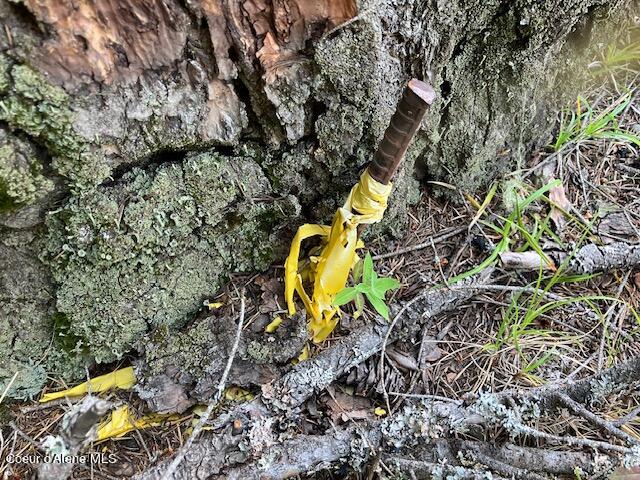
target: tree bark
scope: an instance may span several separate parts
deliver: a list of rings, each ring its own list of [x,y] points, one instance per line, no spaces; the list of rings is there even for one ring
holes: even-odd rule
[[[25,0],[19,3],[0,0],[0,242],[0,388],[19,370],[9,396],[28,397],[40,391],[47,373],[82,378],[85,364],[114,361],[147,341],[151,332],[182,327],[231,272],[259,271],[282,259],[295,226],[309,220],[327,221],[375,150],[406,82],[413,76],[430,82],[439,94],[399,174],[384,228],[401,232],[407,204],[417,199],[417,177],[436,178],[473,190],[523,159],[532,149],[547,142],[553,125],[549,107],[557,105],[569,83],[559,81],[562,72],[585,71],[582,53],[592,39],[607,36],[606,25],[628,15],[628,0],[515,1],[430,0],[313,2],[308,0],[138,0],[99,1]]]

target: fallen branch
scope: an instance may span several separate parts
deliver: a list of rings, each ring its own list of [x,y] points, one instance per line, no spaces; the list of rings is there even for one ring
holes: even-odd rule
[[[362,462],[367,462],[372,453],[366,445],[373,445],[377,447],[380,441],[380,434],[377,428],[373,428],[364,430],[353,427],[343,429],[337,429],[326,435],[300,435],[278,444],[272,445],[261,457],[254,461],[213,477],[211,479],[246,480],[277,480],[305,474],[311,474],[327,468],[343,459],[350,458],[362,452]],[[365,432],[366,440],[362,437],[361,432]],[[356,453],[360,448],[364,451]]]
[[[619,427],[623,426],[627,424],[636,419],[636,417],[640,416],[640,404],[633,409],[622,417],[612,422],[614,426]]]
[[[412,472],[418,478],[431,479],[437,473],[448,474],[458,472],[461,478],[486,478],[489,470],[506,477],[493,476],[493,478],[517,478],[539,480],[545,477],[540,474],[572,475],[576,467],[585,472],[593,472],[595,461],[594,455],[581,452],[565,452],[540,448],[522,447],[507,443],[502,445],[478,441],[463,441],[451,438],[438,438],[420,446],[408,448],[401,452],[388,453],[382,452],[381,459],[393,472],[408,474]],[[359,426],[336,429],[325,435],[299,435],[271,447],[257,458],[248,463],[216,475],[211,479],[248,480],[266,480],[288,478],[296,475],[311,474],[334,465],[347,463],[357,469],[375,456],[380,448],[384,448],[388,440],[385,431],[388,426],[384,421]],[[409,437],[414,433],[408,428],[404,433]],[[484,470],[477,467],[484,464]]]
[[[384,461],[401,479],[407,476],[413,480],[431,480],[434,478],[453,478],[463,480],[484,480],[488,478],[499,480],[507,480],[507,478],[520,478],[518,477],[506,477],[492,474],[489,477],[487,471],[454,465],[437,463],[396,456],[384,456]]]
[[[249,402],[218,418],[214,424],[215,428],[223,431],[214,442],[210,440],[193,443],[192,452],[186,457],[178,469],[170,477],[161,475],[167,462],[158,465],[137,477],[140,480],[163,478],[184,479],[193,478],[194,469],[211,472],[220,467],[220,452],[240,441],[240,437],[230,438],[228,432],[229,425],[235,421],[242,423],[244,430],[254,429],[283,412],[289,412],[299,406],[314,394],[323,390],[352,368],[381,350],[386,335],[390,328],[387,323],[376,322],[353,332],[316,356],[297,365],[280,379],[263,386],[262,395]],[[422,323],[433,316],[456,307],[475,293],[474,285],[481,285],[490,274],[490,270],[465,281],[469,288],[457,290],[452,290],[444,287],[436,290],[428,289],[412,300],[413,308],[407,312],[395,331],[393,338],[413,336],[419,331]],[[402,311],[402,307],[397,307],[396,312]]]
[[[588,402],[618,390],[633,388],[640,377],[640,358],[634,358],[604,372],[568,385],[559,385],[505,394],[486,394],[466,407],[460,402],[432,401],[406,405],[397,415],[380,420],[332,430],[323,435],[297,435],[281,441],[282,434],[274,431],[274,426],[291,415],[290,409],[277,416],[265,406],[254,401],[242,408],[247,418],[243,431],[234,433],[230,425],[224,423],[221,432],[195,443],[172,479],[210,478],[251,479],[273,479],[313,472],[346,462],[356,469],[383,451],[382,460],[401,459],[397,467],[413,471],[417,478],[428,478],[438,472],[442,459],[450,465],[460,467],[462,478],[476,478],[478,462],[488,469],[506,477],[538,479],[537,474],[567,475],[572,473],[574,466],[592,474],[596,465],[603,471],[616,465],[620,454],[629,454],[632,450],[626,446],[575,437],[552,435],[525,425],[521,420],[522,408],[539,408],[549,412],[560,404],[559,391],[575,401]],[[459,432],[481,431],[494,425],[502,426],[513,436],[531,436],[562,445],[586,447],[594,450],[594,454],[578,451],[560,451],[455,440],[454,436]],[[135,478],[142,480],[161,478],[162,464]],[[239,417],[239,410],[234,410],[227,419]],[[460,463],[460,454],[473,464]]]
[[[633,245],[622,242],[616,242],[606,245],[588,244],[582,247],[572,256],[564,252],[544,252],[548,259],[543,258],[536,252],[531,251],[523,252],[502,252],[500,256],[503,268],[507,270],[518,270],[535,271],[541,269],[547,270],[552,267],[547,260],[550,260],[556,269],[567,262],[563,273],[574,274],[589,274],[599,272],[606,272],[622,268],[633,268],[640,265],[640,245]]]
[[[529,392],[520,392],[519,396],[529,396],[536,399],[543,409],[548,409],[559,405],[559,397],[556,393],[561,392],[575,401],[586,405],[603,403],[607,396],[613,393],[629,389],[640,381],[640,357],[634,357],[600,373],[575,382],[570,384],[554,383]],[[503,392],[499,395],[512,395],[512,393]]]
[[[631,445],[639,445],[640,443],[637,439],[633,437],[616,426],[611,422],[605,420],[591,412],[585,407],[567,395],[559,392],[557,394],[560,401],[572,410],[576,414],[592,423],[592,424],[601,428],[610,434],[622,440]]]
[[[277,410],[290,410],[300,405],[312,395],[324,389],[352,368],[363,362],[382,349],[386,336],[392,330],[387,322],[372,324],[354,332],[339,341],[335,345],[309,360],[300,363],[291,371],[280,379],[263,387],[262,402]],[[434,316],[454,308],[464,301],[472,297],[492,272],[488,270],[461,283],[467,286],[463,289],[450,289],[445,287],[435,290],[428,289],[410,301],[412,309],[408,310],[403,306],[396,310],[395,320],[398,325],[392,332],[391,339],[410,338],[418,333],[422,324]]]
[[[76,455],[96,437],[97,426],[100,419],[113,407],[112,403],[90,395],[84,398],[83,401],[73,406],[71,410],[63,417],[59,434],[55,436],[48,435],[42,442],[42,449],[46,455],[51,457],[54,461],[41,463],[38,468],[38,480],[63,480],[69,477],[73,469],[74,463],[65,458]]]

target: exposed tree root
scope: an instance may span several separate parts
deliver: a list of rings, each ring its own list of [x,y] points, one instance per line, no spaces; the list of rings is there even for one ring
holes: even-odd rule
[[[263,386],[263,395],[225,415],[221,416],[215,423],[216,427],[226,429],[224,433],[213,442],[209,439],[194,443],[191,454],[187,455],[181,466],[171,478],[198,478],[191,475],[202,468],[210,473],[215,473],[216,465],[222,465],[220,452],[238,443],[239,439],[229,434],[230,424],[236,420],[240,420],[246,429],[270,429],[274,417],[283,412],[291,412],[314,394],[324,389],[349,370],[380,351],[390,326],[385,323],[375,323],[353,332],[328,349],[311,359],[300,363],[284,376],[269,384]],[[474,285],[481,285],[491,272],[487,271],[467,281],[469,288],[462,290],[452,290],[445,288],[434,290],[428,289],[412,300],[412,309],[407,311],[404,319],[394,333],[394,338],[415,334],[419,331],[422,323],[432,316],[454,308],[475,293]],[[142,479],[161,478],[166,467],[161,464],[138,477]],[[404,313],[403,307],[399,307],[395,312]],[[215,450],[211,451],[211,445],[216,445]]]
[[[422,402],[407,405],[397,415],[381,420],[361,423],[330,431],[323,435],[291,435],[275,433],[275,418],[257,417],[245,432],[234,436],[229,427],[212,438],[198,442],[188,457],[190,468],[178,471],[173,478],[258,479],[277,479],[316,472],[334,465],[347,463],[357,469],[377,455],[388,470],[418,478],[431,478],[438,475],[457,473],[460,478],[486,478],[487,472],[498,473],[494,478],[518,478],[538,480],[547,476],[571,475],[578,467],[587,478],[605,473],[616,465],[619,456],[604,451],[633,455],[633,451],[625,446],[573,437],[556,437],[546,434],[540,437],[567,445],[589,447],[593,451],[561,451],[496,443],[456,439],[459,434],[478,434],[495,425],[501,425],[514,437],[531,435],[537,431],[523,423],[527,412],[545,405],[550,408],[558,401],[560,385],[510,395],[508,402],[505,396],[485,395],[467,406],[453,402]],[[629,389],[640,379],[640,359],[634,358],[603,373],[566,386],[565,391],[585,399],[594,398],[605,378],[617,378],[619,389]],[[162,466],[149,471],[136,478],[141,479],[162,478]],[[602,420],[583,415],[595,425],[602,427]]]
[[[241,301],[240,312],[235,334],[233,346],[217,389],[216,393],[209,403],[205,411],[199,420],[192,433],[185,444],[180,450],[167,469],[164,476],[171,477],[176,469],[179,468],[181,462],[201,432],[204,426],[208,421],[214,409],[218,404],[223,395],[226,385],[227,380],[237,352],[244,324],[245,316],[245,301],[244,292],[241,293]]]

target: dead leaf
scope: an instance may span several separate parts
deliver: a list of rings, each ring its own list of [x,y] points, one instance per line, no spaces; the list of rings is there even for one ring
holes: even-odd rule
[[[328,397],[325,402],[330,411],[330,415],[333,421],[337,423],[342,423],[350,420],[348,419],[361,419],[372,418],[372,403],[368,398],[358,396],[348,395],[340,391],[334,391],[333,396]]]
[[[507,251],[499,253],[499,255],[503,268],[510,270],[516,270],[535,271],[541,268],[545,270],[554,270],[555,266],[548,258],[545,259],[540,256],[538,252],[534,251],[516,252]]]
[[[341,418],[342,422],[347,422],[351,420],[362,420],[372,418],[371,412],[364,410],[354,410],[342,413]]]
[[[435,346],[435,347],[431,349],[425,354],[424,359],[427,362],[435,362],[441,359],[444,353],[439,347]]]
[[[563,212],[569,212],[572,206],[565,193],[564,186],[561,184],[550,189],[549,194],[549,198],[552,203],[550,214],[549,216],[554,223],[558,231],[560,231],[564,228],[566,221]],[[555,179],[551,179],[552,182]]]
[[[386,350],[387,356],[395,363],[397,367],[404,370],[417,371],[419,370],[417,362],[412,356],[404,352],[398,351],[392,348]]]
[[[261,290],[262,290],[261,299],[262,300],[258,309],[262,313],[267,313],[282,310],[282,305],[284,305],[284,285],[276,278],[264,276],[260,276],[255,279],[255,283],[260,286]]]

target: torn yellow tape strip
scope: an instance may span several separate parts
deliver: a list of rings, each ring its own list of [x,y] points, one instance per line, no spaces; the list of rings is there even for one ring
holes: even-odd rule
[[[134,430],[138,430],[165,425],[182,421],[184,417],[177,414],[148,414],[136,419],[128,405],[124,405],[112,411],[108,419],[100,423],[98,427],[96,442],[112,438],[119,438]],[[236,402],[244,402],[252,400],[254,396],[252,393],[239,387],[233,386],[226,389],[224,395],[225,400]],[[197,416],[201,416],[208,406],[204,405],[198,405],[191,411]]]
[[[282,316],[281,318],[278,314],[265,328],[265,332],[268,333],[274,333],[282,323]]]
[[[365,246],[358,238],[357,225],[376,223],[383,217],[392,188],[392,184],[385,185],[374,180],[365,169],[357,185],[353,187],[345,204],[336,212],[331,226],[307,224],[300,227],[292,242],[289,254],[285,263],[285,295],[290,316],[296,313],[294,292],[300,296],[310,317],[310,330],[314,342],[322,342],[333,330],[337,324],[339,309],[333,305],[334,296],[345,287],[349,273],[358,259],[356,249]],[[302,241],[318,235],[322,238],[320,254],[313,257],[299,268],[299,259]],[[305,291],[303,279],[313,284],[312,296]]]
[[[98,427],[96,442],[112,438],[118,438],[123,436],[132,431],[151,427],[164,425],[168,422],[179,421],[181,416],[175,414],[171,415],[166,415],[156,414],[146,415],[140,418],[135,418],[127,405],[124,405],[112,411],[108,420],[100,423]]]
[[[56,392],[44,394],[40,400],[41,404],[47,402],[57,399],[68,397],[82,396],[88,393],[99,393],[116,388],[126,390],[132,388],[136,384],[136,379],[133,367],[126,367],[104,375],[99,376],[89,381],[72,388]]]

